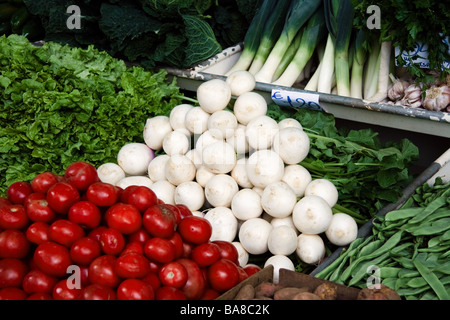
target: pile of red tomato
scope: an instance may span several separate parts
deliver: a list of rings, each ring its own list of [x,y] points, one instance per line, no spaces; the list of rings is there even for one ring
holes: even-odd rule
[[[237,248],[228,241],[210,241],[212,229],[210,223],[204,218],[195,215],[183,204],[172,205],[163,203],[150,188],[142,186],[130,186],[124,189],[100,181],[95,167],[85,162],[75,162],[68,166],[63,176],[48,172],[39,173],[31,182],[22,181],[11,184],[7,190],[6,197],[0,197],[0,300],[36,299],[41,300],[157,300],[214,299],[260,269],[258,267],[244,268],[239,265]]]

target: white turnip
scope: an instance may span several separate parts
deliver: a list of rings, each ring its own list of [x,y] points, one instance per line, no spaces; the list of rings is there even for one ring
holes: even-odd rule
[[[296,253],[300,260],[308,264],[318,264],[325,255],[325,246],[323,240],[319,235],[315,234],[300,234],[297,238],[297,246]]]
[[[166,180],[161,180],[154,182],[150,187],[150,189],[156,194],[157,198],[162,200],[165,203],[175,205],[174,196],[176,186]]]
[[[200,107],[194,107],[187,111],[185,118],[185,126],[187,130],[194,134],[201,134],[205,131],[207,130],[207,124],[210,114],[206,112]]]
[[[271,224],[267,221],[261,218],[253,218],[243,222],[240,227],[238,233],[238,237],[240,242],[246,251],[250,253],[255,255],[262,254],[268,251],[268,239],[270,232],[273,228]]]
[[[226,81],[230,87],[232,96],[238,97],[244,93],[250,92],[255,88],[256,82],[254,76],[249,72],[245,70],[238,70],[231,73],[227,76]]]
[[[215,111],[222,110],[226,108],[231,99],[231,89],[229,85],[226,81],[219,79],[214,79],[203,82],[197,89],[196,94],[198,102],[201,108],[206,112],[210,114],[214,113]]]
[[[295,128],[303,129],[302,125],[301,124],[299,121],[293,118],[284,118],[278,122],[278,125],[280,130],[285,128],[288,127],[297,127]]]
[[[188,111],[192,109],[194,106],[190,104],[181,104],[176,106],[171,110],[169,118],[170,123],[173,130],[182,129],[186,129],[185,122],[186,115]]]
[[[257,187],[264,188],[271,183],[275,182],[280,181],[283,176],[284,172],[284,164],[282,160],[277,153],[272,150],[266,149],[268,150],[259,150],[252,153],[249,157],[247,163],[247,174],[250,181],[253,185]]]
[[[249,150],[249,146],[246,135],[246,126],[242,125],[243,124],[238,124],[232,135],[226,138],[226,142],[233,146],[233,147],[235,151],[238,155],[245,155]]]
[[[230,209],[226,207],[221,207],[219,206],[214,208],[210,209],[205,213],[204,218],[209,221],[212,227],[212,233],[210,239],[210,241],[220,240],[225,241],[232,242],[235,238],[237,234],[237,229],[238,223],[236,218],[233,214]]]
[[[236,164],[237,159],[236,154],[233,147],[229,144],[224,141],[218,141],[205,146],[202,150],[202,157],[203,165],[207,167],[211,172],[219,174],[229,173],[233,169]]]
[[[206,184],[204,188],[205,196],[208,202],[214,207],[230,207],[234,195],[240,190],[236,182],[230,175],[226,174],[217,174],[210,178]]]
[[[253,185],[250,181],[247,174],[247,166],[248,158],[244,157],[240,157],[236,162],[236,164],[230,173],[240,187],[245,188],[251,188],[254,186]]]
[[[179,154],[184,155],[190,148],[190,140],[182,130],[183,129],[178,129],[167,133],[163,140],[163,150],[166,154],[170,156],[175,154]]]
[[[285,127],[277,132],[274,137],[273,142],[273,150],[279,154],[283,161],[287,164],[296,164],[300,162],[305,159],[309,152],[310,145],[310,141],[308,136],[303,130],[296,127]]]
[[[145,176],[127,176],[116,182],[116,184],[115,185],[123,189],[124,189],[129,186],[135,185],[136,186],[145,186],[150,188],[153,184],[153,182],[149,177]]]
[[[295,252],[297,247],[297,234],[294,229],[286,225],[279,225],[281,226],[274,227],[271,231],[269,235],[268,242],[268,249],[272,254],[277,255],[285,255],[287,256]]]
[[[295,270],[295,267],[291,259],[284,255],[273,255],[267,259],[264,265],[264,268],[268,266],[268,265],[272,265],[273,267],[273,283],[278,285],[279,281],[279,273],[280,269],[285,269],[293,271]]]
[[[265,187],[263,193],[261,197],[261,205],[265,212],[274,217],[279,218],[283,218],[291,215],[293,209],[297,201],[296,195],[290,186],[284,182],[280,181],[272,183]]]
[[[147,173],[149,163],[152,161],[155,156],[154,151],[147,145],[143,143],[128,143],[122,146],[117,155],[117,161],[118,165],[122,168],[127,175],[143,175]]]
[[[240,190],[233,196],[231,204],[231,209],[236,218],[243,221],[254,218],[260,217],[263,211],[261,204],[260,195],[255,191],[251,189],[245,188]]]
[[[310,234],[319,234],[326,231],[330,224],[333,214],[331,208],[322,197],[310,195],[312,196],[305,196],[299,200],[294,207],[292,215],[294,224],[301,233]]]
[[[207,122],[208,128],[211,132],[213,136],[219,139],[225,139],[232,136],[234,132],[238,125],[237,119],[233,113],[227,110],[220,110],[211,114]]]
[[[357,238],[358,230],[358,226],[354,218],[347,214],[343,213],[335,213],[328,228],[325,232],[326,236],[331,243],[340,246],[344,246],[349,244]]]
[[[270,117],[265,115],[257,117],[253,119],[247,124],[246,129],[246,135],[249,147],[256,150],[269,149],[271,148],[275,138],[279,131],[278,123]]]
[[[143,134],[143,139],[147,146],[154,150],[159,150],[162,148],[162,144],[163,140],[167,133],[171,132],[173,130],[170,122],[170,118],[166,116],[155,116],[147,120],[144,127]]]
[[[289,185],[294,191],[297,197],[298,198],[304,196],[304,193],[307,186],[312,180],[311,174],[307,169],[302,166],[298,164],[294,164],[292,165],[287,165],[284,169],[284,174],[281,180]]]
[[[213,173],[208,169],[204,166],[202,165],[197,169],[196,174],[195,181],[201,185],[203,187],[205,187],[207,183],[212,177],[216,175],[217,174]]]
[[[170,158],[170,156],[166,154],[161,154],[157,156],[149,163],[148,168],[148,175],[150,179],[154,182],[161,180],[166,180],[165,173],[165,166],[167,162]]]
[[[305,196],[310,195],[314,195],[319,196],[326,200],[330,207],[333,207],[337,203],[338,197],[338,191],[335,185],[329,180],[322,178],[320,179],[315,179],[310,182],[307,186],[305,190]]]
[[[176,186],[174,193],[174,200],[175,204],[183,204],[187,206],[190,211],[196,211],[202,208],[203,204],[204,204],[205,198],[203,187],[198,183],[194,181],[186,181]]]
[[[165,167],[165,176],[167,180],[171,183],[176,186],[184,182],[189,181],[193,181],[195,177],[196,172],[196,168],[192,161],[188,157],[184,155],[174,154],[167,161]]]
[[[233,107],[233,111],[239,123],[246,125],[253,119],[259,116],[266,115],[267,111],[267,103],[264,97],[258,93],[251,91],[253,92],[247,92],[242,94],[236,99]]]
[[[114,163],[104,163],[97,168],[97,173],[99,178],[102,182],[109,183],[114,185],[120,180],[124,178],[125,178],[125,173],[124,171],[118,164]]]
[[[233,241],[232,243],[236,248],[238,252],[238,258],[239,266],[242,266],[240,267],[247,265],[249,260],[249,254],[244,248],[241,243],[237,241]]]

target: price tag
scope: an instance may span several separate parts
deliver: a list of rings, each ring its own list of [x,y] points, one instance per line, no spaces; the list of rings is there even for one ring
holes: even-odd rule
[[[305,108],[327,112],[321,105],[320,107],[319,98],[319,94],[309,93],[296,91],[292,91],[277,89],[272,89],[271,96],[273,102],[280,106],[298,108]]]

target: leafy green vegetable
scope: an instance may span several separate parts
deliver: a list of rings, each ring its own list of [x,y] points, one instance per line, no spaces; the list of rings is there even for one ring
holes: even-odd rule
[[[371,38],[376,37],[383,41],[391,41],[394,46],[398,47],[403,51],[411,51],[413,54],[412,59],[417,58],[413,51],[417,42],[426,43],[428,46],[428,59],[430,62],[430,69],[435,70],[441,70],[448,73],[450,70],[442,70],[442,66],[445,61],[450,61],[450,55],[448,49],[448,43],[444,42],[445,37],[450,35],[450,31],[448,21],[450,21],[450,11],[447,2],[435,0],[382,0],[375,3],[380,8],[381,14],[380,20],[381,24],[381,30],[370,30]],[[374,4],[373,1],[365,0],[352,0],[355,7],[355,25],[361,28],[366,28],[366,23],[368,16],[366,11],[368,6]],[[425,69],[421,69],[417,64],[412,63],[408,68],[409,73],[417,77],[419,81],[428,82],[427,74]],[[405,65],[405,62],[400,55],[397,62],[401,65]]]
[[[127,68],[124,62],[92,47],[85,49],[62,46],[56,43],[48,42],[42,47],[35,47],[24,37],[13,35],[0,37],[0,66],[2,73],[0,80],[0,194],[13,182],[20,180],[30,180],[39,172],[49,170],[60,174],[71,162],[81,160],[97,165],[106,162],[115,161],[118,150],[127,142],[143,142],[142,134],[146,119],[155,115],[168,114],[173,107],[181,102],[183,98],[175,81],[168,82],[166,70],[151,73],[140,67]]]
[[[269,107],[268,115],[278,120],[288,117],[293,117],[299,121],[310,138],[311,144],[308,157],[300,163],[311,172],[313,178],[323,177],[333,182],[339,191],[339,205],[355,218],[360,223],[364,222],[371,218],[386,204],[397,201],[403,190],[413,177],[408,168],[418,159],[419,152],[417,147],[408,139],[404,139],[399,142],[388,142],[383,145],[379,140],[378,133],[370,129],[355,130],[336,127],[333,115],[304,108],[293,110],[285,110],[272,103]]]
[[[229,46],[242,41],[244,34],[260,0],[243,0],[229,1],[226,5],[212,0],[174,0],[170,1],[154,0],[130,1],[117,0],[101,1],[75,1],[81,12],[80,21],[81,29],[69,29],[66,24],[71,14],[66,12],[68,5],[74,5],[74,1],[62,0],[23,0],[30,12],[39,17],[45,30],[45,40],[82,47],[92,44],[98,49],[106,51],[115,57],[138,63],[147,68],[153,68],[157,66],[165,65],[181,68],[187,68],[207,59],[221,51],[224,46]]]

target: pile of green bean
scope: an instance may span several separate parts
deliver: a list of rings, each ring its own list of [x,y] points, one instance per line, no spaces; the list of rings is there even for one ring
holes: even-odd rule
[[[409,198],[401,208],[389,212],[383,216],[377,216],[374,220],[371,234],[364,238],[358,238],[342,251],[339,257],[314,276],[338,283],[363,288],[374,284],[381,283],[395,290],[403,298],[409,300],[450,300],[450,182],[444,183],[439,177],[433,186],[425,184],[416,189],[414,194]]]

